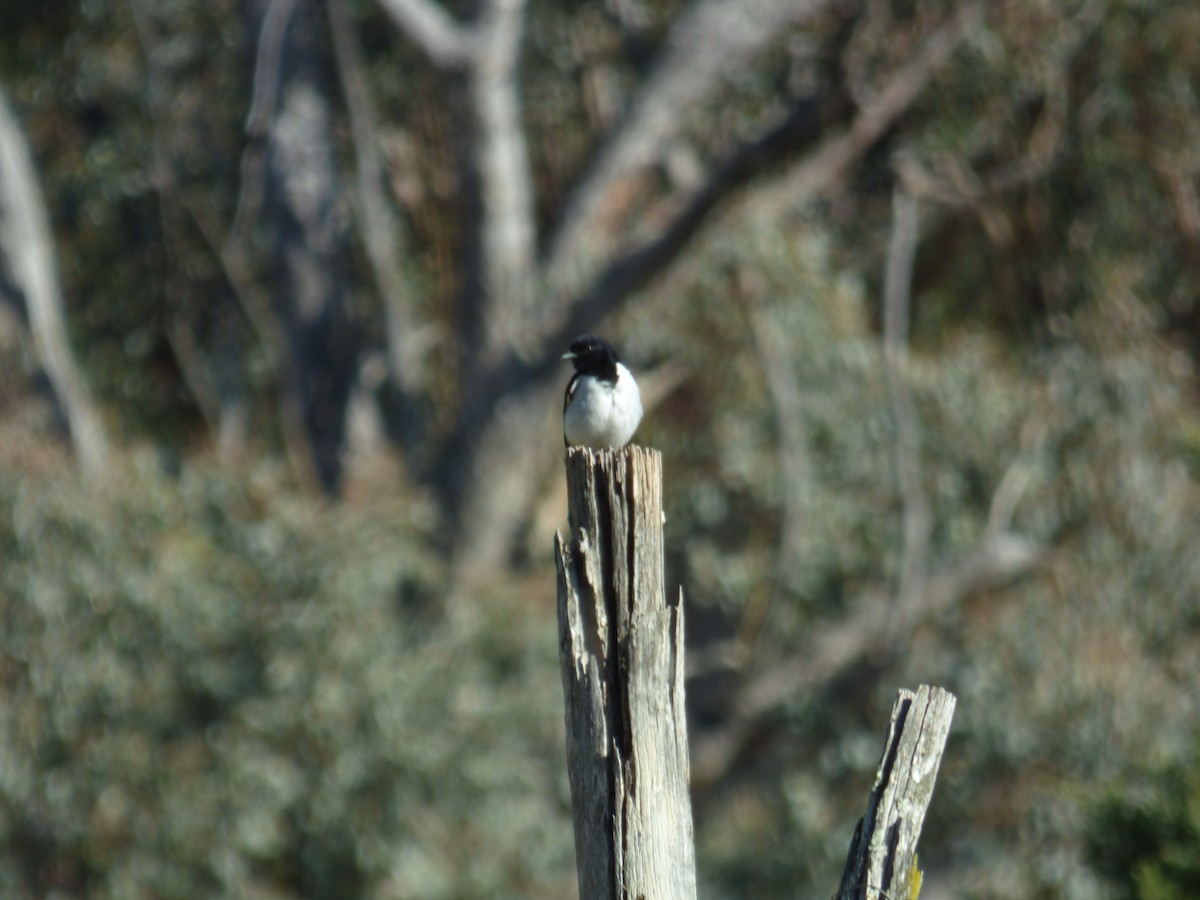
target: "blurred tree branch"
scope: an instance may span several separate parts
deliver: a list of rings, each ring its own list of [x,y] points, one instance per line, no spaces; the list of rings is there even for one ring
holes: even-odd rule
[[[775,179],[765,180],[752,191],[745,206],[764,221],[775,221],[785,216],[818,191],[827,191],[915,104],[935,76],[942,70],[981,16],[982,3],[970,2],[961,7],[925,40],[906,63],[888,75],[875,94],[861,102],[851,123],[843,132],[829,138],[803,161]]]
[[[747,301],[751,329],[769,391],[776,425],[776,440],[782,489],[783,520],[780,528],[778,578],[785,583],[790,580],[790,574],[802,564],[802,550],[807,514],[803,500],[813,476],[803,398],[795,379],[780,330],[771,320],[760,299],[749,299],[755,295],[752,289],[743,289],[742,295]],[[753,275],[743,270],[741,280],[752,279]]]
[[[416,454],[423,425],[413,408],[420,390],[425,367],[422,360],[423,338],[411,308],[411,286],[402,271],[399,254],[409,246],[400,223],[387,199],[384,166],[379,150],[380,137],[376,114],[367,82],[358,41],[342,0],[326,0],[331,36],[349,116],[356,162],[357,213],[366,254],[383,306],[389,381],[392,395],[389,399],[396,412],[399,432],[410,460]]]
[[[908,335],[911,310],[911,282],[919,235],[918,201],[898,187],[893,194],[893,219],[884,277],[883,322],[884,369],[895,436],[893,447],[894,463],[903,506],[903,540],[895,599],[896,605],[903,607],[915,602],[925,589],[925,576],[932,520],[922,478],[920,455],[920,434],[916,408],[908,382]]]
[[[782,660],[749,673],[737,691],[729,718],[717,732],[694,735],[692,762],[692,785],[700,791],[713,786],[734,768],[743,755],[774,731],[769,716],[806,689],[829,682],[862,661],[886,659],[920,625],[950,610],[974,594],[1005,585],[1037,568],[1046,559],[1048,548],[1011,530],[1011,520],[1020,493],[1027,483],[1023,459],[1014,461],[993,495],[988,524],[972,549],[956,560],[928,573],[924,590],[903,606],[896,603],[893,591],[882,586],[868,590],[850,603],[843,618],[812,627],[803,645]]]
[[[1028,477],[1024,467],[1014,461],[994,493],[986,526],[975,547],[956,562],[930,574],[928,555],[932,519],[921,475],[917,413],[907,382],[907,347],[913,265],[919,240],[918,200],[898,186],[893,194],[893,222],[885,269],[883,307],[883,352],[890,410],[896,431],[893,452],[903,511],[901,561],[894,589],[875,589],[861,596],[844,619],[813,629],[803,649],[776,665],[753,672],[738,691],[730,720],[719,733],[697,736],[693,764],[693,783],[702,789],[718,781],[767,730],[769,714],[805,688],[831,680],[860,660],[880,658],[895,653],[917,626],[975,592],[1012,579],[1028,571],[1043,557],[1043,550],[1033,542],[1010,531],[1011,519]],[[768,378],[778,415],[796,419],[788,388],[778,376]],[[712,663],[740,668],[748,659],[740,647],[717,647]],[[766,366],[786,370],[760,325],[755,331]],[[791,441],[802,440],[802,433],[791,433]],[[789,471],[789,477],[803,477],[800,471]],[[703,656],[695,664],[706,665]]]
[[[511,547],[532,483],[548,462],[526,457],[518,467],[503,449],[545,425],[545,389],[560,347],[612,312],[669,265],[726,198],[782,160],[813,144],[850,116],[849,126],[752,194],[741,210],[757,215],[774,203],[778,214],[794,207],[808,189],[823,185],[857,161],[915,101],[958,46],[979,6],[967,5],[922,43],[911,59],[884,80],[876,96],[854,113],[844,89],[835,85],[822,96],[798,100],[766,135],[737,149],[656,228],[632,248],[622,249],[607,237],[628,227],[609,213],[629,174],[662,156],[687,115],[703,105],[739,59],[754,57],[789,26],[826,8],[824,3],[786,4],[761,0],[762,17],[747,17],[741,4],[704,0],[676,24],[653,73],[566,200],[539,270],[533,276],[523,265],[533,232],[523,143],[511,142],[515,126],[515,77],[509,77],[515,39],[500,42],[497,83],[477,88],[471,123],[482,133],[472,139],[481,184],[478,222],[474,225],[481,248],[482,305],[475,302],[468,283],[462,317],[462,406],[439,479],[454,521],[471,532],[460,536],[474,563],[487,570]],[[482,16],[480,33],[516,35],[517,6],[495,6]],[[470,85],[481,58],[476,48],[464,63]],[[534,304],[525,293],[536,283],[546,286],[545,301]],[[487,460],[507,459],[505,471],[498,471]],[[488,178],[501,190],[489,201]],[[487,247],[508,249],[488,256]],[[696,53],[697,40],[707,49]]]
[[[477,386],[492,379],[503,356],[521,333],[533,292],[535,226],[532,183],[521,108],[517,67],[521,45],[525,0],[487,0],[473,24],[458,24],[440,5],[422,0],[379,0],[398,26],[436,65],[461,80],[466,97],[466,120],[462,125],[469,164],[462,180],[469,210],[460,321],[463,341],[459,370],[464,394],[471,395]]]
[[[277,106],[281,83],[285,36],[296,7],[297,0],[267,0],[256,34],[250,108],[247,114],[244,127],[247,143],[242,155],[240,188],[232,224],[226,241],[234,252],[242,252],[252,227],[260,214],[265,190],[265,164],[266,142],[272,111]]]
[[[64,312],[64,302],[55,259],[53,239],[44,199],[39,188],[35,165],[18,120],[4,92],[0,88],[0,265],[10,273],[8,279],[20,292],[36,351],[63,413],[81,471],[89,479],[99,479],[105,472],[108,443],[106,430],[72,353]]]
[[[475,51],[472,45],[472,36],[466,28],[460,25],[437,3],[432,0],[379,0],[381,6],[393,19],[399,28],[438,66],[445,69],[458,69],[470,65]]]
[[[128,0],[147,74],[146,98],[153,129],[153,159],[151,178],[157,198],[165,256],[164,288],[172,314],[164,332],[183,379],[210,432],[215,436],[223,459],[234,458],[244,450],[247,438],[246,388],[236,353],[230,350],[236,342],[229,326],[228,306],[235,301],[224,295],[214,300],[222,333],[218,336],[225,357],[234,357],[234,365],[212,365],[197,337],[193,311],[181,298],[187,293],[185,234],[194,220],[180,182],[179,169],[170,132],[172,93],[172,74],[162,62],[163,40],[151,9],[147,9],[143,0]]]
[[[773,319],[763,297],[764,289],[755,271],[742,266],[735,274],[735,288],[739,302],[747,311],[748,323],[770,398],[776,434],[776,455],[779,474],[782,514],[773,576],[769,589],[750,597],[740,618],[735,638],[727,647],[718,649],[714,663],[736,668],[743,665],[763,636],[770,612],[781,595],[803,566],[808,517],[812,512],[805,503],[813,484],[813,469],[803,397],[795,376],[784,335]]]
[[[525,0],[490,0],[484,6],[477,27],[476,52],[468,69],[467,88],[472,113],[468,126],[471,139],[472,169],[479,183],[479,271],[474,275],[468,271],[464,312],[467,316],[467,388],[474,391],[478,378],[490,378],[496,366],[511,347],[517,346],[530,316],[533,294],[535,235],[533,192],[525,132],[522,120],[517,67],[522,36]],[[480,369],[472,379],[477,361]]]
[[[985,529],[973,549],[951,564],[930,574],[928,555],[932,519],[922,480],[919,452],[919,426],[914,402],[907,384],[908,334],[913,266],[920,235],[917,199],[900,185],[893,194],[893,221],[885,269],[883,307],[883,353],[890,409],[896,430],[893,452],[903,511],[901,563],[894,590],[872,589],[858,599],[844,619],[813,629],[804,647],[788,659],[752,673],[737,692],[733,715],[718,733],[697,736],[693,762],[693,783],[701,789],[711,786],[729,771],[746,751],[770,732],[769,714],[796,696],[799,691],[835,678],[858,661],[885,657],[896,652],[916,627],[978,591],[1004,583],[1026,573],[1043,559],[1046,551],[1036,543],[1009,530],[1016,506],[1029,475],[1019,460],[1012,463],[994,492]],[[747,661],[740,648],[720,647],[714,652],[712,664],[738,668]],[[769,341],[759,339],[760,352],[770,349]],[[780,390],[769,378],[773,396]]]
[[[723,83],[761,54],[795,23],[816,16],[833,3],[828,0],[699,0],[674,25],[651,75],[630,101],[628,113],[619,120],[566,200],[557,224],[548,241],[544,265],[547,280],[557,291],[604,280],[594,275],[594,268],[614,253],[616,240],[626,229],[626,221],[616,213],[621,207],[622,182],[663,158],[688,117],[704,106]]]
[[[795,154],[808,148],[849,111],[846,95],[835,89],[824,97],[798,99],[784,118],[759,138],[737,147],[681,205],[678,211],[650,238],[613,258],[583,293],[561,304],[562,312],[548,314],[543,343],[551,347],[563,345],[572,337],[613,312],[633,294],[647,284],[673,262],[691,239],[736,191]]]

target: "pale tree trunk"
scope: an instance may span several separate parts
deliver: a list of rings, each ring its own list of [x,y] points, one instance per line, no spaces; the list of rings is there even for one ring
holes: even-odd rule
[[[535,213],[531,171],[522,119],[518,65],[524,26],[525,0],[485,0],[475,21],[460,24],[433,0],[380,0],[381,5],[434,65],[445,71],[462,94],[460,127],[465,141],[462,180],[467,223],[463,261],[463,287],[459,319],[461,358],[457,371],[462,397],[474,394],[481,385],[493,381],[528,324],[535,287]]]
[[[483,372],[490,371],[519,340],[528,317],[533,288],[534,240],[535,236],[533,194],[521,109],[517,68],[523,25],[525,0],[489,0],[476,29],[477,53],[467,76],[472,138],[471,145],[472,168],[478,180],[481,211],[478,230],[480,274],[470,281],[479,285],[482,293],[466,300],[467,310],[477,321],[476,330],[480,338],[468,351]]]
[[[6,268],[24,303],[36,351],[67,421],[70,435],[81,470],[89,478],[99,478],[104,471],[108,444],[104,426],[71,351],[63,307],[63,297],[56,266],[51,229],[28,145],[4,93],[0,90],[0,267]]]

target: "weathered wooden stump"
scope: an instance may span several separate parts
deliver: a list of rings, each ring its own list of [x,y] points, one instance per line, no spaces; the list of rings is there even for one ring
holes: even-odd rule
[[[892,711],[887,737],[866,813],[855,830],[836,900],[909,900],[920,886],[914,881],[916,847],[931,798],[957,699],[944,689],[921,686],[916,693],[902,689]]]
[[[613,898],[633,900],[691,900],[697,896],[684,694],[683,596],[667,600],[663,571],[661,454],[632,445],[615,452],[570,448],[566,458],[571,537],[556,536],[560,651],[566,708],[566,740],[573,809],[579,890],[582,900]]]

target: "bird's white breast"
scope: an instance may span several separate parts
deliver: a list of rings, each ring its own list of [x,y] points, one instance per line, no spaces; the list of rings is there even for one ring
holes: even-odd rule
[[[596,448],[618,448],[629,442],[640,423],[643,413],[638,387],[631,374],[623,364],[617,363],[618,377],[613,385],[591,377],[581,377],[564,415],[564,430],[567,442],[572,445]]]

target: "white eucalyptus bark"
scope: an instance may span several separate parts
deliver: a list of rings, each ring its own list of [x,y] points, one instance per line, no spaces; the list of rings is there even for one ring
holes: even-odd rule
[[[105,428],[71,351],[50,226],[32,157],[16,116],[0,90],[0,265],[7,265],[25,303],[34,346],[65,416],[80,468],[86,477],[97,478],[104,473],[108,443]]]
[[[516,344],[529,316],[535,248],[533,187],[520,103],[518,69],[525,5],[524,0],[492,0],[486,6],[477,29],[477,52],[469,69],[469,88],[474,134],[472,150],[474,168],[479,181],[482,219],[479,223],[481,296],[477,298],[483,346],[472,348],[471,354],[482,358],[485,366],[498,364],[502,354]]]
[[[473,181],[469,181],[478,195],[468,199],[478,210],[478,220],[468,224],[474,232],[468,242],[478,247],[478,258],[467,263],[478,270],[467,273],[461,320],[470,349],[464,361],[464,392],[472,392],[476,383],[492,379],[505,353],[512,349],[527,325],[534,285],[536,233],[533,187],[520,98],[519,61],[524,30],[525,0],[486,0],[475,23],[460,23],[433,0],[378,0],[402,30],[440,68],[464,76],[466,93],[468,149]]]

